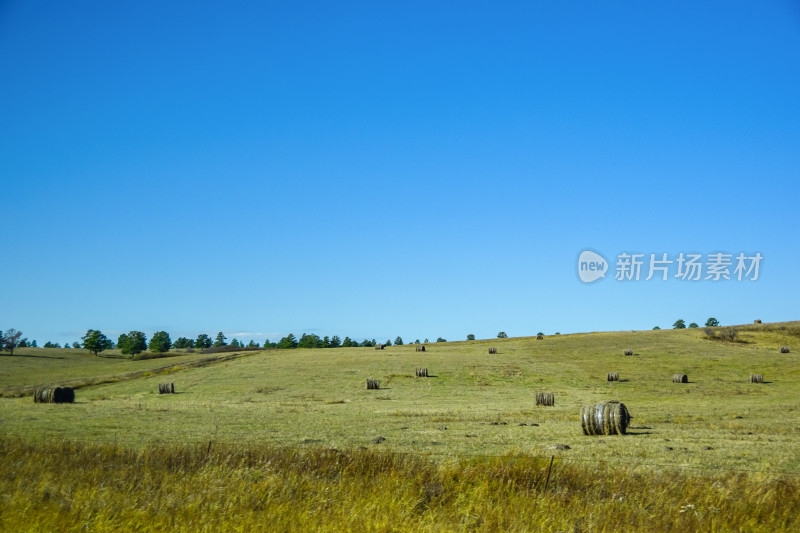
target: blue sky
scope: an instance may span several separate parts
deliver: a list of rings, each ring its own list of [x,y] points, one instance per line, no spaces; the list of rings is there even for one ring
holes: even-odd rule
[[[3,190],[0,330],[14,327],[39,343],[75,341],[90,327],[115,337],[122,332],[167,330],[173,338],[222,331],[231,337],[275,340],[289,332],[385,339],[493,337],[501,330],[513,336],[560,332],[665,328],[679,318],[702,323],[712,315],[724,324],[797,319],[800,167],[800,6],[791,1],[642,3],[466,2],[439,3],[313,2],[26,2],[0,1],[0,178]],[[585,285],[577,277],[577,256],[586,247],[601,252],[613,264],[618,253],[760,253],[763,257],[758,281],[614,281],[613,276]]]

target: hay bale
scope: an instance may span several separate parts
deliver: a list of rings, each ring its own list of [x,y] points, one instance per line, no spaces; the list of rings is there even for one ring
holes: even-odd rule
[[[417,368],[416,367],[415,372],[416,377],[429,377],[427,368]]]
[[[761,374],[755,374],[751,373],[750,376],[750,382],[753,383],[759,383],[759,384],[763,383],[763,375]]]
[[[675,383],[688,383],[688,376],[684,374],[674,374],[672,380]]]
[[[581,422],[583,431],[585,435],[606,435],[625,434],[631,418],[626,406],[620,402],[614,400],[593,405],[583,405],[581,411]]]
[[[497,354],[497,348],[492,347],[488,349],[488,353],[491,354]]]
[[[542,340],[544,339],[544,335],[537,335],[537,340]]]
[[[34,389],[33,397],[35,403],[74,403],[75,396],[74,389],[70,387],[39,387]]]
[[[617,372],[608,372],[607,375],[607,381],[619,381],[619,373]]]
[[[761,319],[756,319],[755,321],[754,319],[754,324],[760,324],[762,323]]]
[[[537,392],[535,396],[536,404],[538,406],[542,405],[543,406],[555,406],[554,397],[554,392]]]
[[[367,379],[367,389],[370,390],[376,390],[380,388],[380,380],[371,379]]]
[[[426,351],[426,347],[423,345],[421,346],[417,346],[416,349],[417,352],[424,352]]]
[[[625,349],[624,351],[624,355],[627,356],[633,356],[634,354],[633,350],[631,349]]]
[[[785,354],[790,352],[790,350],[788,346],[782,346],[780,349],[780,353]]]
[[[174,383],[161,383],[163,384],[159,384],[159,394],[174,394]]]
[[[385,347],[385,345],[383,344],[377,344],[375,347],[376,350],[383,350]]]

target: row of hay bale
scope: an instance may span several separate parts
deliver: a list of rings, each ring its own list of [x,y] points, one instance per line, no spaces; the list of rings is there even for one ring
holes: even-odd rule
[[[779,348],[779,352],[783,354],[790,353],[790,348],[787,346],[782,346]],[[636,355],[632,349],[625,349],[624,352],[623,352],[625,356],[629,356]]]
[[[70,387],[38,387],[34,389],[33,395],[35,403],[74,403],[75,395],[74,389]]]

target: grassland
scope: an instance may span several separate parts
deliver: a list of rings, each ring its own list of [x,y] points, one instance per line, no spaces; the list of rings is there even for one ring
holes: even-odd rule
[[[580,530],[651,529],[756,530],[758,523],[770,530],[793,530],[798,524],[798,479],[800,475],[800,364],[800,322],[741,327],[737,343],[706,339],[702,330],[619,332],[431,344],[425,353],[410,345],[377,350],[365,348],[252,352],[236,359],[189,366],[203,356],[192,354],[186,359],[124,361],[56,350],[65,359],[29,358],[24,369],[1,357],[0,391],[8,396],[41,383],[55,383],[59,375],[86,382],[73,405],[40,405],[26,396],[0,398],[3,463],[19,465],[2,474],[7,494],[0,516],[9,516],[11,502],[30,499],[34,516],[63,517],[61,522],[40,522],[43,530],[96,518],[97,531],[146,518],[162,525],[180,515],[184,524],[224,524],[233,511],[255,519],[268,509],[275,522],[265,529],[328,529],[377,530]],[[125,493],[157,480],[218,488],[194,499],[177,489],[171,494],[148,488],[151,499],[111,514],[88,503],[76,510],[74,494],[59,481],[45,491],[61,472],[75,471],[78,486],[85,477],[92,454],[102,458],[84,490],[94,492],[111,471]],[[626,436],[585,437],[579,425],[580,406],[612,399],[624,401],[634,418]],[[536,391],[554,391],[556,407],[535,407],[533,398]],[[545,493],[542,478],[551,455],[555,457],[551,489]],[[157,395],[157,383],[174,381],[178,395]],[[71,459],[40,460],[62,448]],[[366,378],[381,379],[381,390],[366,390]],[[121,380],[88,385],[100,376],[124,376]],[[763,373],[765,384],[749,384],[750,373]],[[415,367],[427,367],[432,377],[414,378]],[[675,373],[688,374],[689,384],[671,383]],[[101,498],[113,508],[113,496],[97,493],[90,499]],[[621,382],[606,382],[609,371],[619,372]],[[320,465],[318,470],[298,468],[297,461]],[[256,505],[243,487],[262,495]],[[169,513],[153,510],[152,505],[178,509]],[[26,524],[21,514],[5,525]],[[782,344],[790,347],[790,354],[777,353]],[[489,346],[497,346],[498,355],[488,355]],[[627,347],[639,355],[622,356]],[[235,506],[222,495],[235,495]]]

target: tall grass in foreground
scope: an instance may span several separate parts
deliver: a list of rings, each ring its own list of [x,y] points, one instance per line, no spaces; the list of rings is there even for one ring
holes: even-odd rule
[[[436,465],[418,456],[365,450],[340,451],[330,449],[306,450],[259,447],[201,446],[150,447],[141,450],[64,442],[30,443],[0,438],[0,531],[20,531],[392,531],[800,531],[800,483],[797,478],[739,474],[695,477],[679,473],[658,473],[555,464],[546,490],[549,458],[518,456],[461,460]]]

